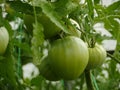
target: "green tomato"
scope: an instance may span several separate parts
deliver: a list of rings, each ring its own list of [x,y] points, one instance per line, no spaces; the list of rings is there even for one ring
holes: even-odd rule
[[[42,15],[37,17],[38,22],[42,24],[43,25],[45,38],[50,38],[54,36],[60,32],[62,30],[56,26],[46,15]],[[26,15],[26,13],[23,17],[24,22],[27,29],[30,33],[32,32],[33,28],[33,23],[35,23],[35,18],[33,16],[29,15]]]
[[[107,55],[106,56],[106,51],[101,45],[97,44],[95,44],[95,47],[91,48],[89,48],[89,61],[87,67],[87,69],[93,69],[100,66],[101,65],[102,65],[105,60]]]
[[[54,81],[61,80],[59,79],[61,78],[56,75],[54,73],[51,69],[50,65],[49,64],[49,60],[48,62],[49,58],[47,56],[45,59],[41,61],[41,63],[39,67],[40,73],[43,77],[47,79],[47,80]]]
[[[42,15],[42,16],[38,18],[39,22],[43,25],[44,29],[44,33],[46,38],[50,38],[58,34],[61,30],[61,29],[54,24],[46,15]]]
[[[65,80],[72,80],[77,78],[82,74],[86,67],[88,63],[89,54],[87,46],[80,38],[73,36],[69,36],[65,37],[66,38],[56,40],[51,46],[51,48],[48,53],[49,58],[50,60],[50,64],[53,71],[58,75]]]
[[[23,15],[23,17],[24,23],[28,32],[32,33],[33,29],[33,24],[35,21],[33,16],[32,15],[28,15],[27,14]]]
[[[0,27],[0,55],[3,55],[5,53],[9,40],[9,36],[8,32],[5,27]]]

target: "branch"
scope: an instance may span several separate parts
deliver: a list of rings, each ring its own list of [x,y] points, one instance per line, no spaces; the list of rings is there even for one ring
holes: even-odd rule
[[[91,71],[90,70],[86,70],[85,73],[86,81],[88,90],[95,90],[94,85],[92,83],[91,75]]]
[[[120,63],[119,59],[108,53],[106,54],[115,61],[120,64]]]

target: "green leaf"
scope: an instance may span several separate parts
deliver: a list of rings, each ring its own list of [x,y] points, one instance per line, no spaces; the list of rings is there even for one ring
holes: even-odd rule
[[[118,34],[117,32],[119,31],[119,22],[113,18],[110,17],[110,18],[105,19],[104,21],[104,25],[106,29],[110,32],[112,33],[110,34],[114,35],[112,36],[116,38]]]
[[[27,53],[31,53],[30,47],[28,43],[24,42],[22,42],[22,43],[17,40],[15,40],[13,41],[14,45],[15,46],[16,46],[22,50],[23,51]],[[23,48],[23,46],[24,46],[24,47]]]
[[[86,0],[87,2],[88,7],[89,11],[89,13],[88,13],[91,18],[95,17],[94,16],[94,6],[92,0]]]
[[[98,16],[97,15],[98,19],[101,18],[105,17],[105,15],[107,12],[105,7],[99,4],[97,5],[95,5],[95,9]]]
[[[36,4],[39,5],[42,9],[43,13],[49,18],[50,18],[50,19],[54,24],[55,22],[56,27],[57,26],[66,33],[74,35],[78,36],[77,35],[77,34],[76,30],[68,29],[65,24],[65,22],[61,19],[63,19],[58,13],[54,11],[54,7],[51,5],[52,4],[44,1],[34,1],[38,3]]]
[[[43,80],[45,79],[41,76],[38,76],[34,78],[31,80],[31,85],[34,86],[38,86],[38,88],[40,84],[41,85]]]
[[[60,15],[64,17],[74,10],[76,9],[79,4],[79,3],[74,2],[71,0],[59,0],[51,4],[54,5],[54,10]]]
[[[63,30],[67,33],[69,33],[69,32],[66,27],[63,21],[61,20],[62,18],[56,13],[51,5],[51,4],[45,2],[41,2],[41,7],[43,11],[43,13],[45,13],[50,19],[50,20]]]
[[[9,8],[9,7],[17,12],[21,12],[27,14],[32,14],[33,16],[34,13],[33,6],[27,3],[24,3],[20,1],[7,1],[8,6],[9,4],[8,10]],[[36,11],[36,13],[40,13],[41,12],[41,8],[39,7],[35,7]]]
[[[2,81],[4,84],[3,88],[4,87],[6,86],[9,90],[10,88],[14,90],[16,87],[16,83],[15,70],[15,62],[14,64],[15,59],[11,52],[11,48],[10,45],[9,45],[5,54],[4,55],[5,59],[4,57],[1,61],[0,59],[0,79],[3,79],[3,81]],[[7,85],[9,86],[11,87],[7,87]]]
[[[100,0],[94,0],[94,4],[99,4]]]
[[[116,12],[119,12],[120,14],[120,1],[118,1],[108,6],[106,9],[110,15],[112,12],[112,14]]]
[[[60,15],[64,16],[65,16],[67,12],[65,11],[67,11],[66,4],[70,1],[68,0],[59,0],[51,4],[55,5],[54,6],[56,12],[57,11]],[[64,15],[62,15],[62,14],[63,14]]]

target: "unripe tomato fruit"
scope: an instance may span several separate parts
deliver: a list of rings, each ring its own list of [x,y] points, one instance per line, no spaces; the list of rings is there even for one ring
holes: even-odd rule
[[[9,40],[9,36],[8,32],[5,27],[0,27],[0,55],[3,55],[5,53]]]
[[[46,15],[42,15],[42,16],[38,18],[40,23],[43,25],[44,29],[44,33],[46,38],[50,38],[56,35],[57,34],[62,30],[54,24],[56,23],[53,23]]]
[[[24,14],[23,17],[24,23],[27,29],[31,34],[33,30],[33,24],[35,21],[33,16],[31,15]]]
[[[47,56],[45,59],[41,61],[41,63],[39,67],[40,73],[43,77],[47,79],[47,80],[54,81],[60,80],[60,78],[54,74],[54,73],[51,69],[50,65],[49,64],[49,60],[48,62],[49,58]]]
[[[65,37],[66,38],[56,40],[51,46],[51,48],[48,53],[49,58],[50,60],[50,64],[53,71],[62,78],[66,80],[72,80],[77,78],[82,74],[86,67],[88,62],[89,55],[87,46],[81,39],[74,36],[69,36]]]
[[[54,36],[60,32],[62,30],[56,26],[46,15],[42,15],[37,17],[38,22],[42,24],[43,25],[45,38],[50,38]],[[26,15],[26,13],[23,17],[23,19],[27,29],[31,32],[33,29],[33,23],[35,23],[35,19],[34,21],[35,18],[33,16],[29,15]]]
[[[104,60],[105,61],[107,54],[106,56],[106,51],[101,45],[97,44],[95,44],[95,47],[91,48],[89,48],[89,61],[87,67],[87,69],[92,69],[98,67],[103,64]]]

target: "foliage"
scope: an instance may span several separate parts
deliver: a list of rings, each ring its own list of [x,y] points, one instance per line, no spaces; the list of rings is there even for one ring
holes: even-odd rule
[[[114,90],[120,90],[120,68],[119,70],[120,62],[120,2],[119,0],[107,6],[103,5],[101,0],[84,0],[84,2],[77,0],[0,0],[0,27],[4,27],[8,30],[9,36],[9,41],[8,46],[6,52],[2,55],[0,55],[0,90],[57,90],[87,90],[87,87],[92,86],[88,90],[93,87],[97,90]],[[63,38],[66,36],[80,36],[81,39],[88,44],[88,48],[92,46],[96,43],[102,44],[102,40],[108,40],[112,39],[117,41],[116,48],[112,51],[107,51],[107,56],[106,60],[103,65],[95,69],[90,72],[86,72],[84,73],[76,79],[71,81],[60,80],[55,82],[47,80],[40,74],[34,77],[28,78],[23,78],[23,72],[22,67],[29,63],[33,63],[37,68],[41,65],[41,61],[49,54],[44,52],[49,50],[51,47],[51,43],[55,40],[59,38]],[[45,38],[44,32],[46,27],[50,29],[49,25],[43,25],[40,21],[40,16],[45,15],[56,27],[61,30],[53,36],[49,38]],[[108,31],[111,35],[111,37],[100,33],[93,27],[97,24],[103,24],[106,31]],[[31,15],[33,22],[30,22],[31,18],[27,20],[30,24],[32,28],[30,31],[24,21],[24,15]],[[77,33],[80,31],[81,35]],[[91,81],[89,83],[88,79]]]

